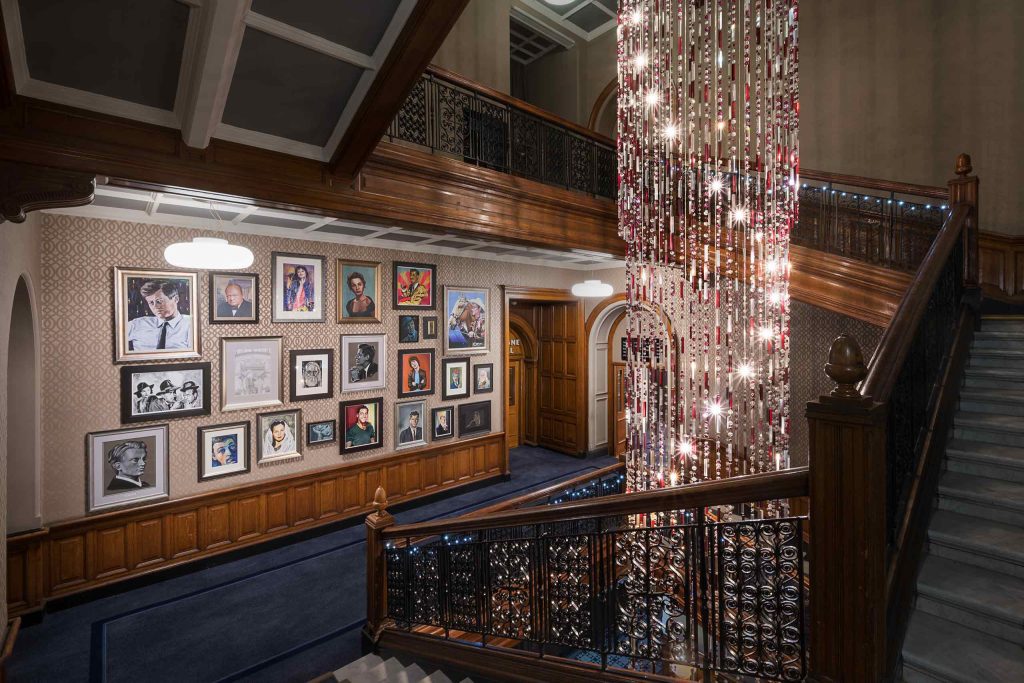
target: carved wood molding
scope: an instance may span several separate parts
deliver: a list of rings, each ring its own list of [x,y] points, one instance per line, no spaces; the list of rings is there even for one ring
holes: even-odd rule
[[[116,511],[55,524],[39,531],[7,538],[7,596],[9,615],[22,614],[40,609],[49,599],[66,596],[194,561],[314,527],[365,515],[372,511],[377,486],[384,486],[391,502],[406,501],[477,481],[501,476],[509,472],[503,431],[479,437],[253,483],[134,509]]]
[[[0,162],[0,224],[6,220],[15,223],[24,222],[28,211],[52,208],[82,206],[92,202],[95,190],[95,175],[41,167],[22,163]]]
[[[1015,303],[1024,303],[1024,237],[982,232],[979,236],[979,254],[981,282],[985,296]]]

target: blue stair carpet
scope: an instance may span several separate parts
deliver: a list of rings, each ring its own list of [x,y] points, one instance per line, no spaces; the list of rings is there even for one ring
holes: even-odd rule
[[[7,670],[12,681],[61,681],[120,682],[307,681],[362,656],[361,629],[365,619],[365,532],[361,521],[341,528],[258,553],[214,563],[185,574],[79,604],[48,611],[40,622],[22,629]],[[511,451],[512,479],[405,510],[395,515],[398,525],[461,514],[616,462],[610,456],[581,460],[538,448],[524,447]]]

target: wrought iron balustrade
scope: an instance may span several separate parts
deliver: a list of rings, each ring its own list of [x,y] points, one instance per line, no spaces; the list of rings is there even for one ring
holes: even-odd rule
[[[615,199],[617,191],[617,162],[614,148],[526,110],[428,71],[415,85],[385,134],[388,138],[414,144],[486,168],[601,197]]]

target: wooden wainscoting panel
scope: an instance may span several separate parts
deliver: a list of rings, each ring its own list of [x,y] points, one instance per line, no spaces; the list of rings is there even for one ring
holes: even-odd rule
[[[70,536],[56,539],[52,542],[51,551],[52,555],[50,587],[54,590],[58,590],[78,586],[87,582],[85,561],[86,555],[86,533],[79,533]]]
[[[342,498],[344,502],[342,508],[343,512],[347,512],[361,508],[363,502],[360,494],[361,488],[361,473],[342,475]]]
[[[89,574],[89,578],[103,578],[129,571],[128,554],[128,531],[127,526],[115,526],[98,530],[91,536],[96,545],[95,552],[90,554],[94,561]]]
[[[318,506],[317,519],[322,520],[339,515],[342,508],[340,502],[338,493],[339,485],[337,479],[332,478],[317,482],[317,500]]]
[[[265,496],[267,514],[266,531],[268,534],[280,531],[288,528],[288,489],[281,489],[267,492]]]
[[[315,489],[313,484],[307,484],[290,488],[289,493],[291,513],[290,515],[291,523],[295,525],[300,525],[309,523],[315,521]]]
[[[132,551],[131,568],[138,568],[161,562],[166,560],[165,548],[164,517],[156,517],[151,519],[141,520],[128,526],[133,539],[128,546]]]
[[[1024,236],[1014,236],[982,232],[979,236],[979,262],[980,276],[985,296],[1015,303],[1024,303]]]
[[[239,498],[232,502],[234,509],[232,513],[232,533],[234,542],[259,536],[262,532],[263,527],[261,511],[261,496],[256,495]]]
[[[199,535],[199,517],[200,507],[172,515],[171,520],[172,529],[171,538],[171,558],[177,558],[194,554],[200,552]]]
[[[231,530],[231,517],[230,513],[231,501],[206,506],[201,511],[203,523],[202,544],[204,549],[209,549],[232,543]]]

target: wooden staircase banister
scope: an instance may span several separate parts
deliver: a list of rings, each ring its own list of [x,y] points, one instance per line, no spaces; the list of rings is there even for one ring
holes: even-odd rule
[[[873,189],[891,193],[944,200],[948,200],[950,195],[948,187],[932,186],[894,181],[804,168],[800,168],[800,180],[812,180],[829,183],[835,185],[842,185],[868,189]]]
[[[537,524],[572,521],[622,515],[653,513],[739,503],[802,497],[808,495],[808,467],[800,467],[775,472],[748,475],[657,490],[608,496],[597,499],[566,503],[559,505],[497,512],[477,517],[464,517],[387,527],[381,536],[386,539],[428,536]]]

